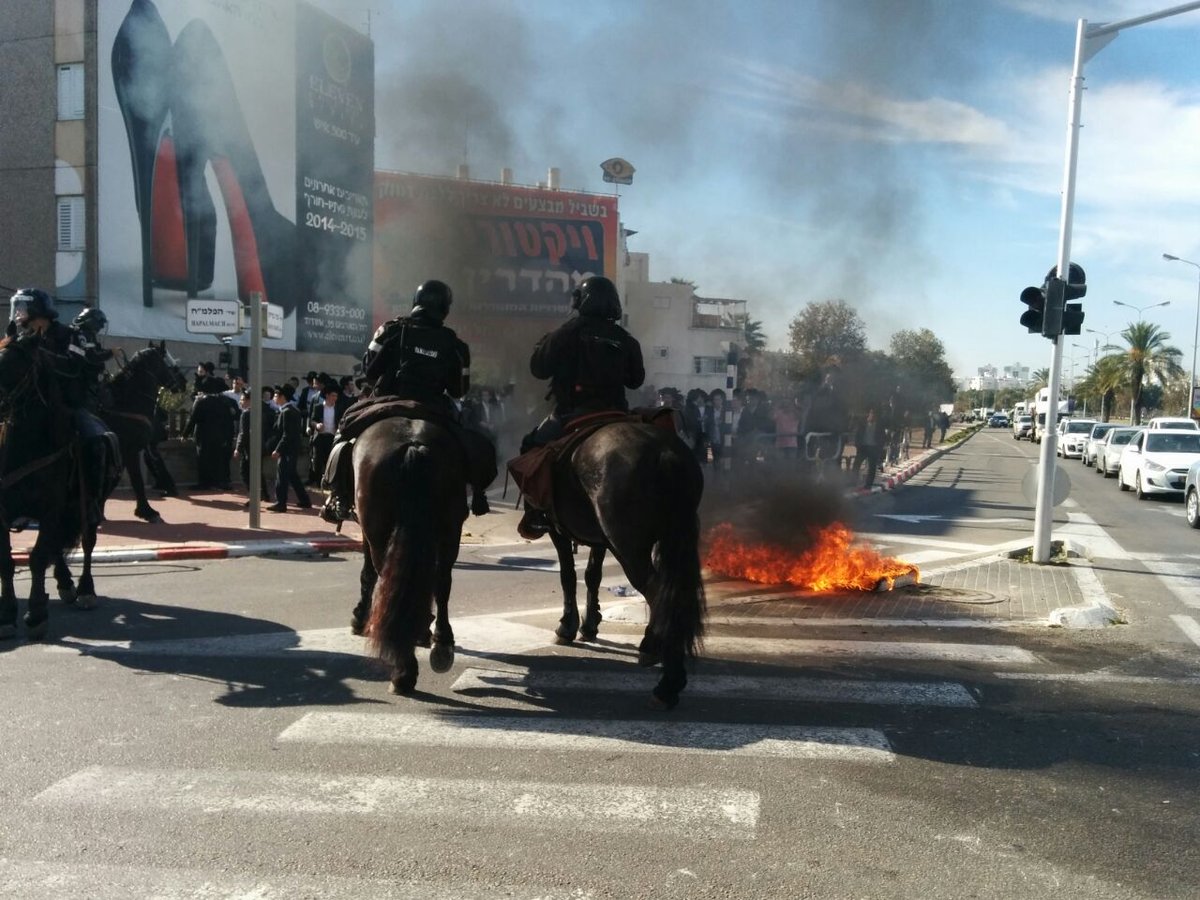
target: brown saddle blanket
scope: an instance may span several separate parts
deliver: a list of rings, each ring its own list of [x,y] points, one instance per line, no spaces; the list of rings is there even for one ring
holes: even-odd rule
[[[610,411],[588,414],[570,420],[565,427],[563,436],[544,445],[535,447],[508,462],[507,468],[528,504],[553,515],[553,476],[555,464],[561,459],[567,459],[581,443],[604,426],[620,422],[629,422],[653,425],[678,436],[678,424],[676,411],[670,408],[638,408],[629,412]]]
[[[358,437],[374,424],[396,416],[429,421],[446,428],[456,439],[464,452],[467,463],[470,483],[481,488],[485,487],[495,479],[497,472],[495,448],[487,437],[481,433],[467,428],[443,412],[413,400],[384,395],[364,398],[347,409],[339,424],[339,433],[345,441]]]

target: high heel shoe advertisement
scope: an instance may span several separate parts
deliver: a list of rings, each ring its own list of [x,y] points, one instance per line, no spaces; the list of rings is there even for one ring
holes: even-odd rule
[[[369,39],[330,16],[297,0],[263,0],[234,4],[212,0],[106,0],[98,5],[98,35],[101,46],[99,152],[100,287],[113,334],[187,340],[187,300],[236,298],[246,305],[254,293],[284,309],[284,334],[267,347],[356,354],[370,335],[373,154],[373,49]]]

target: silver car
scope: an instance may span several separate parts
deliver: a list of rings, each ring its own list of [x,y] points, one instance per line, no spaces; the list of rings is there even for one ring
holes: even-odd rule
[[[1184,490],[1185,516],[1187,523],[1190,527],[1200,529],[1200,483],[1200,460],[1190,465],[1186,476]]]
[[[1095,471],[1106,478],[1116,474],[1119,466],[1121,454],[1132,439],[1145,429],[1138,427],[1120,426],[1112,429],[1106,434],[1096,453],[1095,464]]]
[[[1096,423],[1092,428],[1085,443],[1081,459],[1084,466],[1089,466],[1093,465],[1097,457],[1098,450],[1108,432],[1118,426],[1114,423]]]

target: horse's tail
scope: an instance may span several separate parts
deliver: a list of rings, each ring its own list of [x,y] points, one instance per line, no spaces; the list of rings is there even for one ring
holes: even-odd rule
[[[663,528],[654,549],[654,573],[651,584],[652,607],[648,631],[657,638],[662,647],[682,647],[687,656],[695,656],[701,646],[704,630],[706,607],[699,552],[700,530],[698,508],[703,479],[693,458],[681,451],[666,452],[661,456],[658,469],[659,483],[665,488]]]
[[[396,518],[373,594],[371,612],[365,633],[373,650],[387,662],[396,663],[401,649],[410,647],[423,638],[430,622],[429,615],[435,584],[436,565],[434,559],[436,545],[432,525],[433,517],[434,460],[428,447],[410,443],[400,459],[397,492],[394,503]]]

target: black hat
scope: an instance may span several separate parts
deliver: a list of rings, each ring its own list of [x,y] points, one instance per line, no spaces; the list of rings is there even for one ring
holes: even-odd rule
[[[318,373],[315,371],[309,371],[306,376],[305,381],[312,381],[318,377]]]
[[[289,401],[293,400],[295,393],[295,388],[289,383],[284,383],[275,387],[275,393],[282,394]]]
[[[215,367],[214,362],[208,361],[200,364],[200,366],[206,373],[213,374],[215,371]]]

